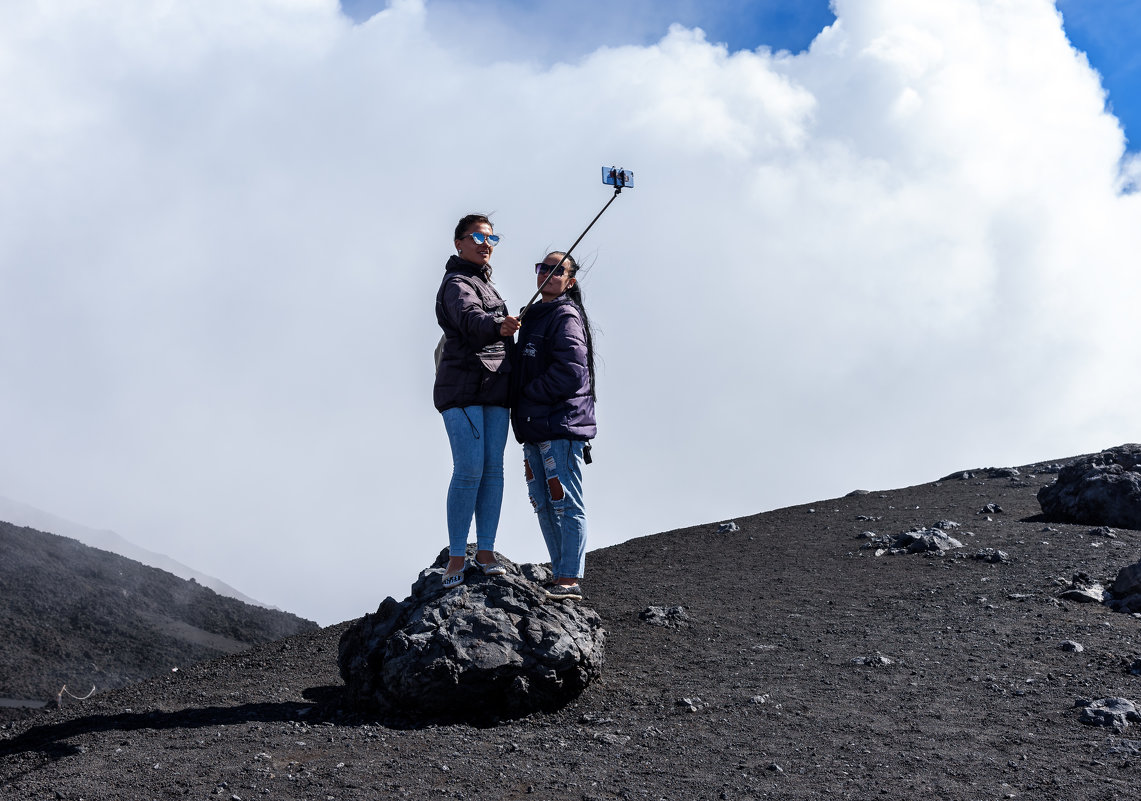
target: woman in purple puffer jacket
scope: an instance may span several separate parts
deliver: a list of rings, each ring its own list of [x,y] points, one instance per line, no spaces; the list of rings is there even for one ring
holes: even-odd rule
[[[580,581],[584,574],[587,528],[582,485],[582,467],[589,459],[589,441],[596,435],[594,365],[591,329],[577,282],[578,265],[562,252],[551,252],[536,268],[542,298],[524,314],[512,371],[515,397],[511,418],[516,439],[523,444],[525,473],[530,498],[551,558],[554,580],[545,590],[551,599],[582,600]]]
[[[473,214],[462,218],[455,229],[454,242],[457,253],[448,260],[436,299],[436,319],[445,334],[437,351],[437,369],[433,395],[435,407],[441,412],[452,452],[453,470],[447,497],[447,522],[449,538],[449,562],[442,579],[447,589],[463,583],[468,535],[474,515],[478,548],[474,566],[486,575],[503,575],[507,570],[495,560],[494,546],[503,494],[503,455],[508,431],[512,337],[519,327],[518,319],[507,314],[507,307],[491,282],[491,255],[499,240],[486,216]]]

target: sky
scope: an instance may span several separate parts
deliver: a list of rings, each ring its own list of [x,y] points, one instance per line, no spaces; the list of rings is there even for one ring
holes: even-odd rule
[[[1028,0],[836,0],[832,3],[708,2],[522,2],[274,0],[62,1],[0,7],[0,421],[0,495],[124,537],[219,578],[253,597],[326,624],[372,612],[387,594],[399,597],[446,544],[444,501],[450,468],[446,433],[431,403],[434,297],[459,216],[487,211],[503,239],[493,259],[497,286],[514,308],[534,292],[533,262],[572,241],[609,198],[598,168],[622,165],[636,177],[576,250],[589,312],[597,327],[599,433],[585,478],[591,547],[867,489],[909,486],[967,468],[1055,459],[1141,439],[1135,409],[1141,386],[1141,337],[1136,336],[1141,165],[1127,141],[1140,105],[1130,90],[1137,14],[1122,3]],[[499,551],[518,562],[547,559],[521,477],[520,446],[509,441]]]

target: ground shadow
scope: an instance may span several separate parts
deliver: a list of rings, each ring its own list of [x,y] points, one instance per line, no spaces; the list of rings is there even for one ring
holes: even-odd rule
[[[0,741],[0,756],[37,752],[53,760],[80,753],[79,746],[64,742],[70,738],[86,734],[110,731],[185,729],[253,722],[281,722],[290,721],[323,722],[341,719],[343,687],[325,686],[306,689],[302,694],[309,702],[253,703],[226,707],[216,706],[167,711],[127,712],[111,715],[90,715],[32,727],[12,739]]]

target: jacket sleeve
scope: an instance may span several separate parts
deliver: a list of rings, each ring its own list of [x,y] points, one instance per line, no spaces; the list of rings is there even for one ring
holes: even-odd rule
[[[550,361],[547,368],[523,387],[523,394],[527,399],[541,404],[552,405],[589,392],[589,376],[585,330],[580,317],[569,305],[567,311],[561,313],[553,326],[550,343]]]
[[[443,312],[447,319],[460,333],[463,338],[477,348],[481,348],[500,339],[500,325],[495,319],[495,315],[486,312],[479,296],[466,281],[455,279],[445,282],[442,300]]]

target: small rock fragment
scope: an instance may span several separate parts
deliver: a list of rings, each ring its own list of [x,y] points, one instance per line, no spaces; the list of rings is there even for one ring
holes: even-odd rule
[[[1001,563],[1006,564],[1013,561],[1007,552],[997,549],[988,547],[979,550],[974,553],[971,558],[988,563]]]
[[[677,628],[687,627],[691,619],[682,606],[665,607],[651,606],[639,613],[639,619],[652,625]]]
[[[1074,705],[1084,707],[1079,717],[1079,721],[1087,725],[1109,726],[1119,730],[1134,723],[1141,723],[1141,713],[1134,702],[1128,699],[1120,697],[1110,697],[1091,701],[1080,700]]]
[[[910,553],[931,552],[943,552],[962,547],[962,543],[948,535],[943,530],[931,528],[929,529],[922,528],[901,533],[893,543],[894,548]]]
[[[1101,584],[1095,581],[1087,574],[1083,572],[1073,574],[1069,587],[1059,594],[1059,598],[1080,603],[1101,603],[1109,598],[1109,594]]]

